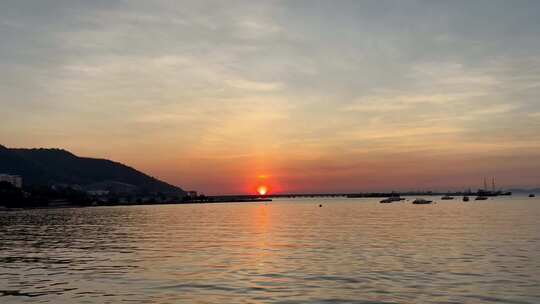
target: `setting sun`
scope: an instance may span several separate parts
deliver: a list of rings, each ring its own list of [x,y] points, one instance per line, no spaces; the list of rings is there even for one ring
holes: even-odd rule
[[[257,188],[257,192],[261,195],[266,195],[268,191],[268,188],[266,186],[262,185]]]

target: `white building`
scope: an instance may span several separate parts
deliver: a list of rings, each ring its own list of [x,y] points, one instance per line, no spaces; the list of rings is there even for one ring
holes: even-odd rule
[[[7,182],[8,182],[15,186],[19,188],[22,188],[22,177],[18,176],[19,175],[0,174],[0,182],[4,181]]]

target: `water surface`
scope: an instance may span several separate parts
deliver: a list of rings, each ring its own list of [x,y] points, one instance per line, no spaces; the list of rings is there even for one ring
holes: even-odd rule
[[[0,303],[44,302],[59,303],[173,303],[186,302],[211,303],[540,303],[540,200],[521,197],[501,197],[482,202],[441,201],[434,205],[413,205],[408,202],[380,205],[376,199],[327,199],[277,200],[268,204],[256,203],[142,206],[28,210],[0,212]]]

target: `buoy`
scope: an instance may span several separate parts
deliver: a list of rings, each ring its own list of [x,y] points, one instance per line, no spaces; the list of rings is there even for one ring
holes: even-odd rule
[[[319,204],[319,207],[322,207],[322,204]]]

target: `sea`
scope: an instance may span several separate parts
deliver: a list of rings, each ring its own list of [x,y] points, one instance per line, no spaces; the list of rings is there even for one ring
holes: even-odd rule
[[[511,303],[515,304],[540,303],[540,199],[521,196],[509,196],[480,201],[462,202],[460,197],[445,202],[434,196],[436,203],[429,205],[413,205],[411,199],[389,204],[379,204],[380,199],[354,198],[277,199],[267,202],[101,207],[0,211],[0,303]]]

